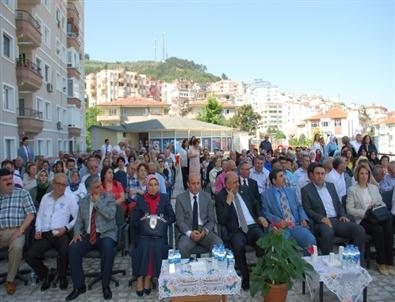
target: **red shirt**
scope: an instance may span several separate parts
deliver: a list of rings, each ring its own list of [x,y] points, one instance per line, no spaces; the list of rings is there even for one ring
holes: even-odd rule
[[[112,189],[111,191],[106,189],[106,188],[103,184],[104,191],[108,192],[112,192],[113,193],[116,200],[120,198],[121,193],[125,192],[124,191],[122,186],[120,182],[113,180]]]

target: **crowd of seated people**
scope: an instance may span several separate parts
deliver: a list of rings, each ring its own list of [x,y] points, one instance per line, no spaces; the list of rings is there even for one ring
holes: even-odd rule
[[[99,150],[89,154],[60,152],[57,159],[49,159],[35,154],[24,137],[16,159],[3,159],[0,171],[0,248],[8,248],[8,272],[4,285],[8,295],[16,293],[16,274],[23,258],[36,274],[43,292],[50,287],[55,277],[51,270],[44,264],[42,256],[49,248],[57,251],[57,275],[60,290],[68,289],[67,271],[69,266],[73,290],[65,297],[66,301],[74,300],[86,291],[83,269],[83,257],[92,250],[98,250],[101,258],[101,280],[104,299],[112,299],[110,283],[118,235],[115,213],[121,208],[125,221],[134,233],[131,254],[133,275],[136,279],[136,294],[140,297],[152,293],[152,280],[159,277],[162,260],[167,258],[169,248],[174,244],[168,238],[168,227],[174,224],[176,230],[175,243],[183,258],[189,258],[198,246],[209,254],[214,245],[222,243],[233,251],[237,269],[242,279],[242,289],[249,290],[249,273],[246,254],[247,246],[255,248],[257,256],[266,257],[256,244],[257,240],[267,234],[274,225],[286,228],[285,237],[295,239],[305,256],[309,246],[318,245],[321,254],[326,255],[333,251],[335,238],[341,237],[357,246],[361,252],[362,266],[367,234],[371,237],[375,248],[378,271],[385,276],[395,276],[392,253],[395,209],[395,163],[386,155],[380,156],[370,136],[357,135],[355,141],[343,136],[341,147],[334,136],[329,137],[327,145],[321,135],[316,135],[311,147],[282,148],[274,149],[267,136],[257,150],[253,147],[248,150],[211,150],[201,147],[199,138],[184,139],[177,153],[171,144],[161,151],[147,141],[135,147],[125,141],[113,146],[107,138]],[[374,207],[386,205],[390,215],[380,222],[372,216]],[[154,233],[147,225],[153,216],[160,227]],[[174,196],[176,181],[180,184],[181,191]],[[34,235],[31,241],[26,241],[28,232]]]

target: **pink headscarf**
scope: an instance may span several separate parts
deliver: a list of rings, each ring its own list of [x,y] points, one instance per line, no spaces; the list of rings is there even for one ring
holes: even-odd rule
[[[154,174],[150,174],[148,175],[147,175],[146,179],[146,183],[148,187],[149,182],[154,179],[155,180],[158,182],[159,185],[159,180],[157,176]]]

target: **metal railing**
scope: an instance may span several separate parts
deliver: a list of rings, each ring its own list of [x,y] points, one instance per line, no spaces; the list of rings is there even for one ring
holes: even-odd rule
[[[26,21],[30,23],[41,33],[41,26],[39,22],[27,11],[21,10],[16,10],[16,21]]]
[[[43,118],[43,113],[37,110],[29,108],[20,107],[19,109],[18,107],[18,112],[20,117],[27,117],[34,118],[42,120]]]
[[[25,67],[32,71],[41,77],[43,77],[41,71],[42,71],[40,67],[28,59],[21,56],[17,59],[16,65],[19,67]]]

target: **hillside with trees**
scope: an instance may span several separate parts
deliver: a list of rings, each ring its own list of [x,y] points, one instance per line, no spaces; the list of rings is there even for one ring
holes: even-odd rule
[[[201,83],[206,83],[218,81],[222,78],[207,72],[207,67],[201,64],[194,63],[194,61],[172,57],[163,62],[153,61],[120,62],[108,62],[93,60],[89,60],[89,55],[85,62],[85,73],[87,74],[105,69],[109,69],[124,68],[129,71],[140,73],[163,81],[170,82],[176,79],[186,79]]]

